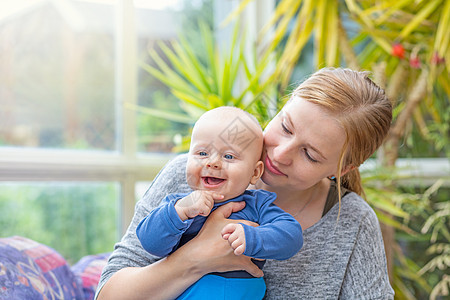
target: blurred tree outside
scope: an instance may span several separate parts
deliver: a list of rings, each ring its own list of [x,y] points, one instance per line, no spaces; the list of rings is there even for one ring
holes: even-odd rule
[[[111,252],[118,236],[116,220],[119,212],[119,185],[108,183],[84,183],[74,182],[72,183],[54,183],[51,190],[47,184],[33,183],[4,183],[0,184],[1,191],[0,196],[0,236],[4,237],[15,235],[20,235],[50,246],[56,250],[73,265],[82,257],[91,254]]]

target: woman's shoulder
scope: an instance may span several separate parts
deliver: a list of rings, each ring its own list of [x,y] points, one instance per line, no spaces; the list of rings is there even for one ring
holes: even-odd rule
[[[188,154],[180,154],[170,159],[167,163],[159,172],[156,176],[154,180],[158,180],[157,179],[161,180],[174,181],[185,180],[186,171],[187,155]]]
[[[350,216],[364,216],[372,218],[377,218],[375,213],[372,207],[360,196],[354,192],[350,192],[343,197],[341,201],[341,215]]]
[[[333,226],[338,222],[340,229],[346,231],[351,232],[355,231],[361,234],[365,232],[371,234],[376,231],[380,230],[379,221],[375,212],[371,206],[360,196],[354,192],[350,192],[341,199],[341,205],[339,209],[339,202],[332,208],[331,213],[325,223],[332,224],[329,226]]]
[[[360,210],[365,211],[373,211],[369,204],[359,195],[354,192],[350,192],[345,195],[342,199],[341,205],[346,206]]]
[[[180,154],[173,158],[161,169],[152,182],[140,202],[142,201],[147,204],[158,205],[162,199],[169,194],[176,193],[186,193],[192,191],[187,184],[186,179],[186,172],[187,154]]]
[[[180,170],[185,171],[186,163],[187,163],[188,155],[187,153],[181,153],[183,154],[179,154],[170,159],[163,169],[162,170],[162,171],[167,170]]]
[[[335,228],[336,224],[340,224],[344,227],[350,229],[359,228],[362,224],[366,223],[375,225],[378,224],[378,219],[372,207],[360,196],[353,192],[349,192],[341,199],[341,203],[336,203],[322,219],[312,227],[320,231],[327,228]]]

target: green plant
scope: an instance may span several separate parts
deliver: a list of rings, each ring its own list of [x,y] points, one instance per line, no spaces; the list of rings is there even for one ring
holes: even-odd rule
[[[450,268],[450,229],[448,225],[450,222],[450,203],[447,199],[443,201],[431,204],[431,213],[424,224],[421,230],[422,234],[430,233],[430,245],[426,251],[426,255],[431,257],[427,263],[418,271],[418,275],[423,275],[426,273],[431,273],[438,269],[441,273],[438,283],[435,284],[430,294],[430,299],[434,300],[439,296],[449,296],[450,282],[450,277],[447,270]],[[439,180],[434,186],[429,189],[426,194],[432,194],[438,189],[443,182]]]
[[[245,35],[241,33],[239,23],[235,27],[229,49],[223,50],[217,44],[213,36],[212,29],[200,21],[199,26],[204,47],[207,51],[207,59],[198,56],[188,41],[181,36],[169,46],[163,43],[158,44],[163,53],[164,57],[153,50],[149,53],[157,67],[144,63],[140,65],[152,75],[168,86],[176,97],[181,100],[180,105],[186,114],[177,114],[166,111],[161,116],[161,111],[142,107],[137,108],[156,117],[162,117],[178,122],[184,122],[192,124],[203,112],[219,106],[230,105],[239,107],[249,111],[261,109],[261,103],[265,103],[266,95],[272,92],[275,82],[266,80],[264,72],[270,60],[256,60],[255,49],[250,53],[245,51]]]

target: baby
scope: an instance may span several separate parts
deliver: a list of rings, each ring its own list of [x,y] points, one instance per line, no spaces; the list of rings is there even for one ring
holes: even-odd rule
[[[252,258],[285,260],[298,252],[304,243],[300,224],[290,215],[272,203],[276,198],[276,193],[260,190],[247,190],[248,184],[255,184],[264,171],[264,165],[260,159],[263,145],[263,136],[261,127],[253,116],[243,110],[233,107],[220,107],[204,113],[196,123],[192,131],[191,142],[186,169],[187,182],[194,191],[188,194],[171,194],[165,198],[160,206],[150,212],[148,216],[141,221],[136,230],[137,236],[145,250],[156,256],[165,257],[190,240],[199,232],[209,214],[219,206],[232,201],[246,201],[245,208],[231,215],[229,219],[243,219],[258,223],[259,227],[230,223],[222,229],[222,236],[234,250],[235,255],[243,254]],[[244,271],[206,274],[176,299],[263,299],[266,287],[262,278],[256,278]],[[261,269],[264,262],[253,260]]]

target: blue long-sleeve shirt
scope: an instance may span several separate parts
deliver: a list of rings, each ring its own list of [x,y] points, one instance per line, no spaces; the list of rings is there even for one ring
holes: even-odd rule
[[[219,203],[215,203],[212,210],[231,201],[246,201],[245,208],[231,215],[229,219],[242,219],[252,221],[261,226],[255,227],[242,224],[245,232],[246,246],[244,255],[254,258],[284,260],[289,258],[298,252],[303,244],[302,228],[293,216],[285,212],[273,203],[277,194],[263,190],[246,190],[243,194],[235,198]],[[197,234],[206,220],[206,217],[200,216],[183,221],[179,217],[175,209],[175,202],[189,194],[171,194],[164,199],[161,205],[152,211],[141,221],[136,230],[136,234],[145,250],[154,255],[161,257],[165,257]]]

